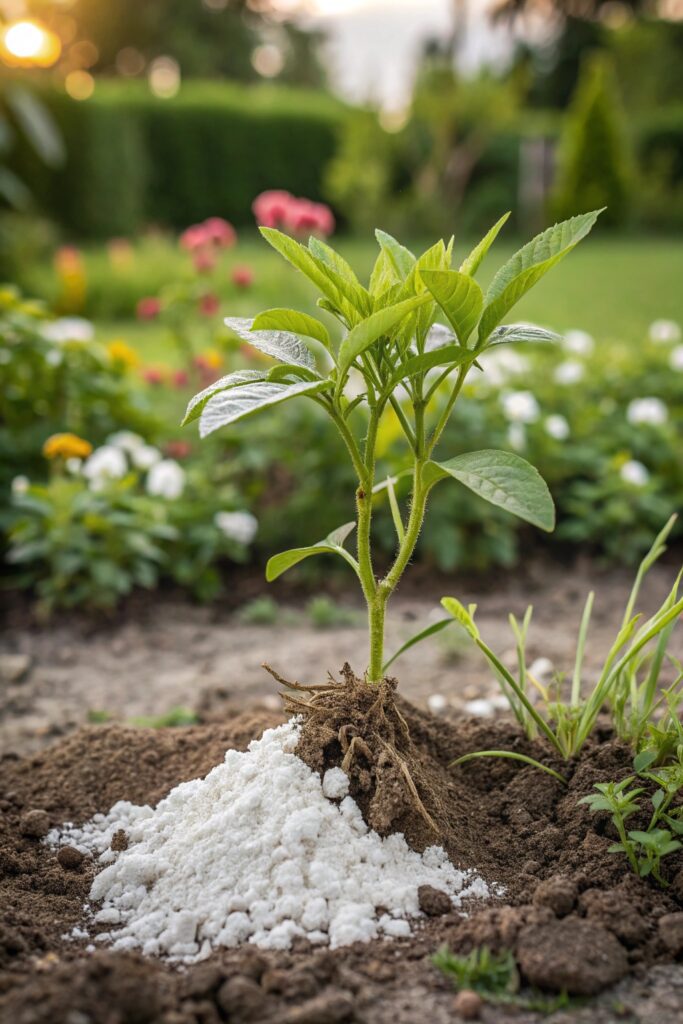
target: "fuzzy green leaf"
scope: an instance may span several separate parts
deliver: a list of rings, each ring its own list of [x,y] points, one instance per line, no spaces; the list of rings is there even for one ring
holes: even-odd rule
[[[224,320],[225,325],[243,340],[260,351],[283,363],[298,365],[312,371],[315,371],[315,360],[313,354],[304,342],[295,334],[286,331],[276,330],[253,330],[254,321],[246,318],[229,317]]]
[[[344,542],[355,527],[355,522],[350,522],[338,528],[321,541],[306,547],[291,549],[271,557],[266,565],[266,580],[271,582],[295,565],[309,557],[320,554],[335,553],[346,559],[356,570],[357,566],[355,560],[343,546]]]
[[[184,426],[198,418],[206,404],[213,395],[226,390],[265,380],[266,376],[265,371],[245,369],[231,373],[214,382],[190,399],[185,415],[181,425]]]
[[[353,328],[342,342],[339,349],[338,361],[341,380],[355,359],[365,350],[382,336],[390,334],[396,326],[400,324],[403,319],[428,300],[428,295],[414,297],[405,301],[378,311],[367,318]]]
[[[483,305],[483,293],[478,284],[471,277],[456,271],[432,271],[422,270],[421,276],[425,284],[440,306],[454,329],[461,345],[465,346],[478,321]]]
[[[554,505],[547,485],[536,469],[523,459],[511,453],[495,450],[484,450],[462,455],[443,463],[429,462],[424,468],[423,481],[429,487],[447,476],[452,477],[489,502],[546,531],[552,531],[555,523]]]
[[[268,381],[258,381],[241,387],[220,391],[210,397],[201,414],[199,426],[199,431],[202,438],[223,426],[233,423],[262,409],[283,402],[300,395],[314,395],[332,386],[330,381],[305,381],[298,383],[279,383]]]
[[[554,266],[565,256],[589,233],[601,211],[593,211],[554,225],[522,247],[496,274],[486,294],[486,306],[479,325],[479,345],[483,343],[512,307]]]
[[[522,342],[556,342],[561,341],[561,335],[535,325],[522,323],[497,327],[487,339],[486,348],[503,344],[512,344]]]
[[[484,237],[475,247],[463,262],[460,267],[460,272],[469,276],[473,276],[481,264],[491,246],[510,215],[509,211],[498,220]]]
[[[401,280],[405,280],[408,275],[411,271],[416,261],[415,255],[389,234],[377,228],[375,234],[376,238],[382,249],[386,252],[398,275]]]
[[[321,322],[305,313],[285,308],[272,308],[257,315],[253,322],[252,327],[254,331],[266,330],[271,331],[282,331],[312,338],[320,342],[327,348],[331,349],[331,342],[328,330]]]
[[[401,382],[420,373],[424,373],[435,367],[450,365],[454,367],[469,362],[474,362],[475,353],[456,345],[450,345],[414,356],[398,367],[388,386],[388,390],[392,391]]]

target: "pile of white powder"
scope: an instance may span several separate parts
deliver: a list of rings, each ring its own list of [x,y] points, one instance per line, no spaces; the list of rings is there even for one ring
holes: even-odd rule
[[[487,897],[490,891],[481,877],[455,869],[441,847],[431,847],[421,855],[411,850],[400,833],[383,838],[367,828],[357,804],[348,794],[348,778],[339,768],[328,771],[322,779],[293,753],[298,737],[297,724],[291,723],[267,731],[244,752],[231,751],[207,777],[180,784],[154,808],[118,802],[107,815],[98,814],[81,828],[67,825],[45,837],[50,845],[71,845],[98,858],[102,868],[93,881],[90,898],[102,906],[94,914],[94,923],[112,927],[96,937],[118,949],[134,949],[187,962],[203,959],[216,947],[230,947],[249,941],[263,948],[287,949],[297,935],[333,948],[382,936],[401,937],[411,934],[408,919],[419,915],[417,887],[428,884],[448,893],[457,908],[464,897]],[[111,839],[120,828],[126,831],[129,848],[118,853],[111,850]]]

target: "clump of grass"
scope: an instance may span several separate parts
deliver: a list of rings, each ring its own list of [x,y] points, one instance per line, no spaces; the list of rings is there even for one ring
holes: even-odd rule
[[[306,611],[311,624],[317,629],[330,629],[356,626],[363,622],[363,616],[353,609],[339,605],[326,595],[317,595],[308,602]]]
[[[240,622],[249,625],[271,626],[277,623],[280,613],[280,609],[277,603],[272,597],[264,595],[256,598],[244,604],[238,611],[237,616]]]
[[[139,716],[131,719],[130,724],[136,727],[160,729],[170,727],[185,727],[197,724],[199,719],[195,712],[185,707],[174,707],[167,712],[159,716]]]
[[[569,1005],[569,1000],[565,993],[550,999],[533,992],[526,996],[520,995],[520,979],[513,953],[507,949],[494,954],[486,945],[473,948],[468,955],[456,955],[443,945],[433,957],[433,964],[460,990],[467,989],[472,990],[489,1001],[510,1004],[543,1013],[549,1013]]]

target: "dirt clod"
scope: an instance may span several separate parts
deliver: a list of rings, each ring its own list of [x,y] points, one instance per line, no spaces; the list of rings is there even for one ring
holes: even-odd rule
[[[267,997],[257,982],[247,977],[239,975],[226,980],[218,990],[217,999],[218,1006],[228,1015],[230,1020],[239,1021],[252,1021],[262,1019]]]
[[[124,852],[128,847],[128,838],[124,829],[118,829],[112,837],[111,844],[111,849],[116,852]]]
[[[442,891],[430,885],[423,885],[418,888],[418,902],[421,911],[430,917],[437,917],[449,913],[452,909],[452,904],[448,895]]]
[[[471,989],[463,989],[453,998],[453,1012],[464,1021],[479,1020],[484,1003],[480,995]]]
[[[543,881],[538,885],[534,894],[533,901],[536,905],[549,907],[558,917],[563,917],[569,914],[574,909],[578,896],[578,887],[574,881],[564,876],[559,875]]]
[[[628,972],[628,961],[625,949],[611,933],[582,919],[571,917],[534,927],[527,927],[519,935],[516,950],[517,960],[524,976],[532,985],[547,991],[587,996],[596,994],[622,978]]]
[[[668,951],[675,957],[679,956],[683,951],[683,912],[678,912],[665,915],[659,919],[658,924],[659,933]]]
[[[84,860],[84,854],[76,848],[71,846],[64,846],[59,849],[57,856],[58,863],[67,870],[76,871],[80,868]]]
[[[19,828],[22,835],[29,838],[39,839],[45,836],[48,832],[50,828],[50,818],[46,811],[42,809],[32,809],[23,813],[20,819]]]
[[[354,1003],[352,995],[347,991],[340,989],[331,989],[306,1001],[301,1005],[290,1010],[282,1019],[284,1024],[342,1024],[353,1019],[354,1015]]]

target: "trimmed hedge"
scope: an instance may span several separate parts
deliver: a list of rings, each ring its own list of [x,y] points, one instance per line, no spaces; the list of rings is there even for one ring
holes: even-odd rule
[[[73,101],[64,92],[52,91],[42,94],[64,135],[68,155],[66,165],[59,173],[48,176],[27,151],[17,153],[18,169],[46,212],[77,237],[99,237],[132,234],[151,222],[180,228],[211,215],[224,216],[238,225],[252,223],[251,202],[265,188],[282,188],[319,200],[324,166],[333,154],[344,107],[327,95],[275,86],[241,87],[235,84],[194,82],[184,85],[177,97],[166,101],[153,97],[143,83],[98,82],[94,95],[85,102]]]

